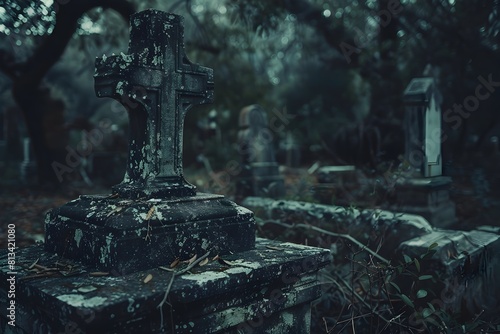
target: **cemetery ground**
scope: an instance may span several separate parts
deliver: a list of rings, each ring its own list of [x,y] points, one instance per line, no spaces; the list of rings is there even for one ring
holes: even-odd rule
[[[427,275],[431,249],[415,257],[407,257],[402,261],[382,256],[376,257],[365,249],[362,243],[356,245],[356,235],[353,240],[342,233],[332,233],[333,222],[280,221],[263,218],[256,212],[258,223],[258,236],[330,249],[333,257],[332,264],[319,273],[323,291],[321,298],[313,303],[311,333],[338,333],[345,332],[368,333],[399,333],[438,332],[437,328],[444,333],[494,333],[500,330],[500,314],[484,310],[475,314],[454,314],[438,311],[443,301],[448,302],[446,295],[453,286],[443,286],[442,291],[432,288],[440,285],[440,277],[436,274]],[[1,248],[7,247],[6,226],[13,223],[16,227],[16,246],[25,247],[44,240],[44,216],[46,212],[84,194],[109,193],[109,187],[89,187],[82,181],[67,182],[57,191],[49,190],[38,187],[25,187],[11,184],[2,186],[0,193]],[[455,170],[450,195],[456,205],[458,224],[449,228],[467,230],[483,226],[500,227],[500,200],[497,192],[499,179],[489,163],[483,165]],[[331,196],[331,204],[350,203],[344,206],[346,211],[365,208],[376,208],[394,200],[394,193],[387,173],[376,173],[366,170],[358,170],[356,184],[344,184]],[[288,168],[282,167],[280,171],[285,178],[285,200],[300,201],[318,203],[312,190],[317,183],[315,174],[311,168]],[[201,168],[185,168],[186,179],[195,184],[200,191],[212,193],[223,192],[228,198],[235,198],[235,182],[222,183]]]

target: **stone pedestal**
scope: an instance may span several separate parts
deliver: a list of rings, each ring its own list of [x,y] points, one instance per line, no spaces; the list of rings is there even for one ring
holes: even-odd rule
[[[355,166],[326,166],[320,168],[317,172],[317,184],[312,187],[313,197],[323,204],[331,204],[348,206],[356,202],[356,189],[359,189],[359,184],[357,177]]]
[[[257,196],[262,196],[274,198],[278,198],[284,196],[284,178],[280,175],[279,171],[279,167],[277,163],[273,162],[255,162],[251,163],[252,179],[253,194]]]
[[[1,332],[9,330],[18,333],[179,333],[309,333],[310,323],[310,302],[320,296],[320,286],[317,280],[317,271],[329,261],[328,250],[258,239],[254,249],[213,260],[212,254],[205,266],[196,266],[187,273],[175,277],[168,291],[173,272],[155,268],[122,276],[105,275],[93,272],[93,268],[76,262],[64,261],[58,256],[43,250],[43,246],[39,245],[19,250],[16,255],[15,280],[16,294],[15,301],[16,327],[8,326],[4,311],[0,313]],[[2,284],[0,291],[0,309],[6,310],[8,303],[6,285]],[[0,279],[4,282],[12,275],[5,261],[0,270]],[[8,255],[3,249],[0,254],[3,264]],[[158,308],[165,295],[169,290],[167,302]],[[44,272],[35,273],[36,268],[51,268]],[[180,264],[172,270],[179,270],[188,264]],[[140,260],[147,260],[147,255],[138,255]]]
[[[455,204],[450,200],[449,193],[449,188],[451,184],[451,178],[443,176],[428,178],[412,178],[406,179],[396,184],[397,204],[391,207],[390,210],[420,215],[427,219],[431,225],[442,228],[451,226],[456,223],[455,208]]]
[[[255,224],[252,212],[226,199],[222,196],[199,193],[195,196],[160,199],[153,198],[141,200],[133,200],[107,196],[83,196],[51,211],[46,218],[46,238],[45,249],[67,258],[80,261],[91,266],[96,270],[113,272],[123,274],[171,263],[177,258],[188,258],[195,254],[202,254],[210,250],[223,254],[233,253],[248,250],[254,247],[255,239]]]
[[[434,244],[433,250],[435,254],[429,259],[421,262],[422,271],[419,275],[431,275],[438,280],[422,281],[422,288],[435,293],[429,295],[429,301],[436,307],[458,317],[454,319],[473,319],[479,314],[486,319],[491,316],[496,317],[500,310],[500,302],[498,298],[500,291],[499,281],[500,277],[500,235],[476,230],[469,231],[439,230],[402,243],[395,252],[405,254],[413,258],[417,258],[426,252],[429,247]],[[422,324],[440,319],[434,312],[430,317],[419,322]],[[406,276],[401,278],[400,287],[407,285],[410,281]]]

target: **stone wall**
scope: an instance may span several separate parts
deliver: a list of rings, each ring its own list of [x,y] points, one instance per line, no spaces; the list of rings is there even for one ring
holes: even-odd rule
[[[317,238],[327,233],[331,235],[348,236],[359,242],[357,249],[363,251],[362,247],[365,247],[378,255],[394,268],[394,282],[403,289],[411,289],[415,281],[428,295],[426,301],[447,312],[472,321],[476,315],[498,314],[500,306],[500,287],[497,283],[500,278],[500,238],[495,229],[481,229],[469,231],[446,230],[433,228],[424,218],[416,215],[398,213],[382,210],[366,210],[293,201],[276,201],[264,198],[250,197],[243,202],[244,206],[254,211],[262,229],[272,229],[272,225],[281,226],[280,234],[286,233],[292,226],[308,232],[307,237],[310,244],[315,242],[314,236],[309,232],[314,232]],[[351,258],[354,247],[350,239],[346,239],[348,247],[338,247],[333,243],[331,250],[334,257],[334,264],[327,270],[340,270],[342,263],[335,263],[335,259],[345,260]],[[417,274],[413,277],[405,277],[396,273],[398,265],[406,270]],[[413,261],[418,262],[418,273]],[[330,245],[320,245],[326,248]],[[329,241],[335,243],[330,237]]]

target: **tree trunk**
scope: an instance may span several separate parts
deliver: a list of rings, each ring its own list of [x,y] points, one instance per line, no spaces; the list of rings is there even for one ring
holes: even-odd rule
[[[49,96],[51,91],[40,87],[43,78],[53,65],[59,60],[78,25],[78,19],[86,12],[95,7],[111,8],[121,14],[128,23],[129,16],[135,12],[135,6],[125,0],[83,0],[69,2],[59,6],[54,30],[34,52],[32,56],[24,63],[16,66],[17,71],[5,66],[0,66],[0,70],[7,74],[13,81],[13,97],[23,112],[28,133],[31,139],[32,146],[37,164],[39,181],[43,183],[56,183],[61,181],[53,170],[52,163],[57,161],[66,166],[65,159],[64,138],[60,138],[60,147],[48,140],[48,136],[53,134],[47,133],[47,129],[55,127],[61,128],[62,124],[52,124],[56,120],[61,120],[62,115],[56,115],[52,117],[54,112],[63,112],[59,110],[54,110],[54,102],[57,108],[64,107]]]

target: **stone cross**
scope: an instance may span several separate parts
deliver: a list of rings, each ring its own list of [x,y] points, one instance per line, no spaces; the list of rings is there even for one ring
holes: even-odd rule
[[[416,177],[431,177],[440,176],[442,172],[441,141],[441,112],[440,108],[441,98],[436,86],[433,78],[425,77],[427,78],[416,78],[411,81],[404,93],[404,100],[406,108],[405,121],[405,132],[406,140],[405,155],[406,159],[412,168]]]
[[[184,180],[182,161],[183,127],[185,114],[192,106],[212,102],[214,89],[213,70],[191,63],[185,55],[183,37],[183,17],[155,10],[146,10],[132,16],[128,54],[115,55],[96,59],[95,88],[98,97],[112,97],[121,103],[128,111],[130,122],[129,155],[125,177],[122,183],[112,189],[122,197],[133,198],[159,196],[192,196],[196,194],[195,187]]]

